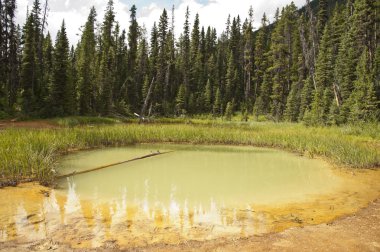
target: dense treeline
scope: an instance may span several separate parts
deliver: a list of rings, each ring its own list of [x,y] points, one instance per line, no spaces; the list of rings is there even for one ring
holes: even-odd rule
[[[190,9],[185,13],[186,17],[181,36],[177,39],[174,33],[175,19],[173,10],[170,14],[165,10],[148,35],[146,29],[137,23],[135,5],[130,9],[130,25],[128,31],[121,30],[115,16],[113,1],[109,0],[103,19],[99,24],[96,11],[93,7],[82,30],[81,38],[77,45],[70,47],[64,21],[54,43],[46,28],[47,6],[35,0],[23,28],[15,24],[16,0],[0,0],[0,117],[19,115],[34,117],[52,117],[72,115],[98,115],[127,116],[136,112],[143,115],[178,116],[189,114],[209,114],[231,118],[234,112],[240,111],[246,120],[249,114],[259,118],[265,117],[272,120],[303,121],[310,124],[336,125],[358,121],[379,121],[380,112],[380,49],[379,0],[359,0],[306,2],[306,6],[299,11],[293,3],[276,12],[274,23],[270,24],[265,14],[257,31],[253,27],[253,9],[248,10],[248,18],[242,21],[240,17],[228,17],[225,29],[219,37],[216,29],[209,27],[200,27],[200,18],[197,13],[193,24],[189,23]]]

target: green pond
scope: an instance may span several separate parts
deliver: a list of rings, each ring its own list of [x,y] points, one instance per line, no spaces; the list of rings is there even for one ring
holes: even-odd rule
[[[14,242],[24,244],[47,240],[69,245],[73,248],[95,248],[113,246],[123,249],[140,248],[157,244],[174,244],[185,243],[190,240],[202,241],[211,239],[228,237],[232,239],[254,235],[281,231],[291,227],[326,223],[340,216],[353,213],[380,195],[380,173],[376,171],[356,171],[333,168],[323,160],[306,158],[295,154],[272,149],[235,146],[204,146],[157,144],[143,144],[120,148],[109,148],[79,152],[63,157],[57,165],[57,171],[62,175],[78,173],[92,169],[141,157],[158,152],[162,154],[82,174],[78,174],[60,179],[55,189],[42,187],[35,183],[23,184],[15,188],[5,188],[0,191],[1,204],[0,209],[0,251],[3,242]]]
[[[174,206],[200,207],[204,208],[214,204],[218,207],[233,207],[238,205],[280,203],[302,200],[312,195],[330,191],[341,183],[341,179],[334,174],[325,162],[318,160],[314,160],[277,150],[249,147],[201,146],[155,145],[139,145],[133,147],[108,149],[83,152],[69,156],[63,160],[60,166],[60,173],[67,174],[74,172],[78,172],[143,156],[151,153],[173,151],[168,153],[72,177],[68,180],[64,179],[60,181],[60,187],[64,190],[73,189],[80,198],[103,201],[109,201],[123,199],[131,203],[142,204],[146,207],[158,205],[168,209]]]

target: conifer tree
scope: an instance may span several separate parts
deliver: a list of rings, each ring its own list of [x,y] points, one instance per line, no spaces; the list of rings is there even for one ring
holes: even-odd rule
[[[34,15],[29,15],[23,30],[24,36],[24,45],[22,58],[21,65],[21,83],[23,91],[22,92],[22,97],[23,101],[22,105],[23,111],[26,115],[31,115],[36,112],[37,109],[35,92],[38,80],[37,75],[36,67],[37,63],[37,59],[35,43],[34,28]]]
[[[215,99],[213,106],[213,114],[216,115],[221,115],[223,112],[222,107],[222,103],[221,92],[219,88],[218,88],[216,92]]]
[[[256,94],[257,97],[260,97],[262,95],[261,90],[263,83],[265,71],[267,70],[267,64],[268,38],[268,22],[265,12],[261,21],[261,27],[259,31],[257,33],[255,44],[254,55],[255,53],[254,62],[254,79]]]
[[[94,113],[96,108],[95,103],[94,83],[96,78],[96,65],[95,67],[96,59],[96,46],[95,29],[96,11],[94,7],[92,7],[86,23],[85,25],[80,44],[78,64],[79,80],[79,111],[81,115],[90,115]]]
[[[328,5],[327,0],[319,0],[319,4],[317,22],[317,28],[318,36],[321,38],[324,31],[324,26],[326,25],[328,18]]]
[[[184,84],[179,87],[179,90],[176,99],[176,114],[179,115],[184,115],[186,114],[185,103],[185,98],[186,92]]]
[[[232,102],[228,102],[226,106],[226,108],[225,117],[227,121],[231,121],[233,114],[233,106]]]
[[[127,69],[128,73],[127,80],[127,86],[128,102],[132,107],[132,108],[136,110],[141,108],[137,105],[141,99],[139,96],[139,89],[141,89],[141,84],[137,82],[136,77],[136,71],[137,66],[136,66],[138,42],[138,26],[136,12],[137,9],[135,5],[132,5],[130,12],[130,24],[128,34],[128,44],[129,48],[128,52]]]
[[[209,78],[208,80],[205,89],[205,106],[206,112],[210,113],[212,108],[213,102],[212,92],[212,88],[211,83]]]
[[[53,75],[51,95],[51,99],[50,116],[54,116],[58,117],[68,115],[70,115],[69,106],[70,108],[71,99],[70,95],[72,92],[72,85],[68,82],[70,81],[68,77],[69,71],[69,44],[66,32],[65,22],[63,20],[60,30],[57,35],[56,39],[55,46],[53,61]]]
[[[101,92],[100,106],[102,115],[110,115],[113,109],[112,92],[114,84],[114,76],[113,72],[114,68],[114,60],[113,56],[114,56],[113,40],[114,40],[112,32],[113,31],[115,15],[114,11],[113,0],[109,0],[107,6],[102,27],[101,38],[101,47],[100,66],[99,77]]]
[[[160,18],[158,28],[158,49],[157,72],[157,77],[154,95],[155,106],[155,110],[158,114],[162,115],[166,113],[167,106],[167,102],[164,98],[165,81],[169,59],[167,50],[168,26],[169,26],[168,19],[168,15],[166,9],[164,9]]]
[[[189,18],[190,14],[189,7],[187,7],[185,15],[185,21],[183,29],[182,40],[182,53],[181,51],[182,59],[182,65],[183,81],[185,88],[186,96],[184,97],[189,97],[191,91],[190,74],[191,65],[190,64],[190,27]],[[185,108],[189,107],[188,106],[188,101],[185,101]]]
[[[354,122],[361,121],[374,121],[379,120],[380,112],[378,105],[379,101],[377,100],[375,91],[374,86],[374,82],[372,78],[371,70],[368,66],[368,58],[369,52],[365,49],[361,55],[359,63],[357,67],[357,74],[358,78],[354,83],[354,89],[350,97],[348,102],[350,105],[350,112],[349,119]]]
[[[253,10],[252,5],[249,10],[249,20],[247,20],[247,24],[244,30],[244,84],[245,82],[244,98],[246,106],[249,107],[248,111],[252,111],[251,105],[255,100],[257,96],[257,84],[252,88],[253,71],[253,20]],[[253,88],[253,96],[252,94],[252,90]]]
[[[317,60],[316,71],[316,77],[317,89],[315,93],[311,111],[311,115],[313,122],[319,124],[323,124],[327,122],[329,110],[331,105],[332,99],[329,94],[332,94],[331,89],[332,91],[333,86],[331,82],[333,79],[333,48],[331,36],[331,25],[327,24],[324,31],[320,47],[319,55]]]

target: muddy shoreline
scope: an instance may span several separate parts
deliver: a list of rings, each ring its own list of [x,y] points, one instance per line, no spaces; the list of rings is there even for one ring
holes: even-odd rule
[[[207,241],[189,241],[175,245],[164,244],[160,243],[144,247],[130,248],[126,251],[380,251],[380,209],[380,198],[368,204],[369,206],[360,210],[355,215],[341,217],[330,223],[301,227],[294,227],[278,233],[273,233],[237,239],[229,238],[223,238]],[[37,242],[29,242],[11,241],[0,244],[0,251],[45,251],[49,250],[56,251],[124,251],[112,240],[105,243],[102,247],[94,249],[73,249],[67,244],[58,243],[50,239],[45,239]]]

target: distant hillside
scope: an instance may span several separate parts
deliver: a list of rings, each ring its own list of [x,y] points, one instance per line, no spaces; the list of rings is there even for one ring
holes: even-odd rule
[[[328,11],[330,15],[337,3],[338,4],[344,4],[348,1],[346,0],[328,0]],[[310,4],[312,9],[314,13],[316,13],[318,12],[319,0],[312,0]],[[305,6],[300,9],[301,14],[303,11],[304,13],[306,9]],[[306,4],[306,1],[305,2]]]

